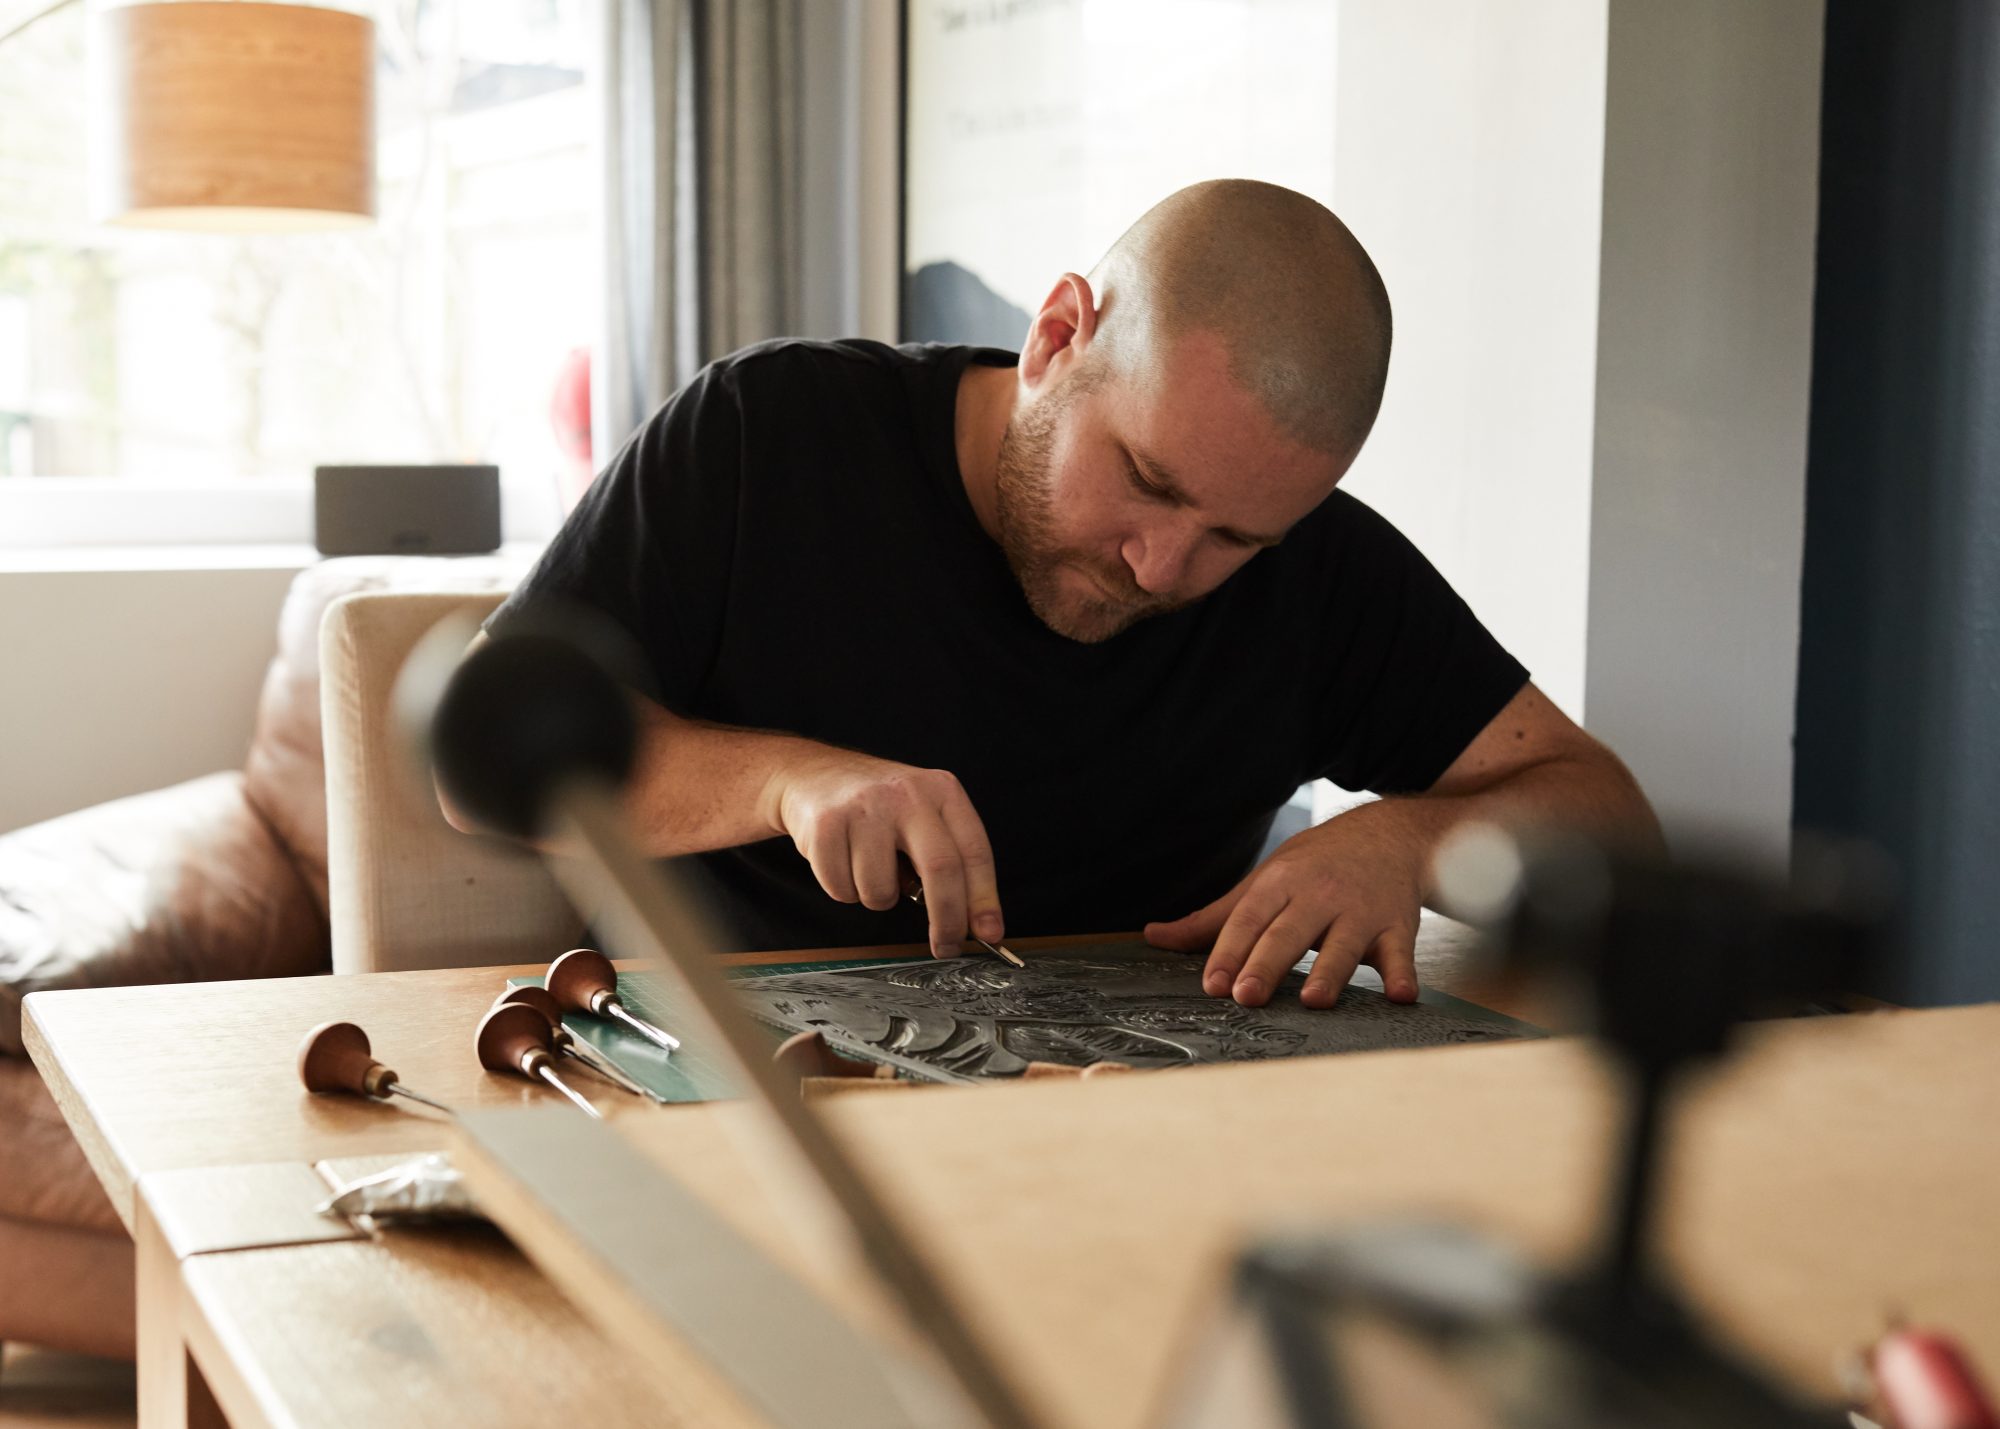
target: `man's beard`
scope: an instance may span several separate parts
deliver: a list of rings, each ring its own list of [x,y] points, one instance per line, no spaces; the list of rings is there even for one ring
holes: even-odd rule
[[[1062,390],[1015,414],[1002,436],[996,467],[996,516],[1001,547],[1034,614],[1054,632],[1079,643],[1096,644],[1112,638],[1140,620],[1172,609],[1181,603],[1150,596],[1138,586],[1124,568],[1105,570],[1080,551],[1067,550],[1057,543],[1050,473],[1058,421],[1081,392]],[[1065,567],[1083,571],[1104,592],[1095,598],[1078,598],[1064,593],[1059,580]]]

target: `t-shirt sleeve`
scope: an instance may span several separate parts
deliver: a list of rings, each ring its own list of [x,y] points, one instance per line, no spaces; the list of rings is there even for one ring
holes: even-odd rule
[[[1384,794],[1422,792],[1433,784],[1528,681],[1528,671],[1502,647],[1422,553],[1384,518],[1356,500],[1336,495],[1350,504],[1352,518],[1335,560],[1328,623],[1330,654],[1326,670],[1327,759],[1319,774],[1346,789]]]
[[[640,649],[654,686],[642,692],[679,714],[692,713],[718,654],[730,581],[741,477],[743,424],[737,396],[725,368],[712,366],[703,370],[646,421],[598,476],[522,583],[484,624],[494,634],[525,615],[551,613],[580,603],[611,621]]]

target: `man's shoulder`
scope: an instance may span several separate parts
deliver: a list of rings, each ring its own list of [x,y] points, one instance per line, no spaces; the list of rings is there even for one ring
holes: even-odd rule
[[[1368,545],[1399,544],[1406,540],[1387,519],[1361,499],[1338,488],[1295,526],[1276,550],[1290,563],[1304,562],[1318,565],[1325,557],[1358,542]]]
[[[938,344],[891,345],[863,338],[817,339],[787,337],[766,340],[741,348],[711,363],[703,375],[746,396],[796,389],[799,382],[866,384],[875,381],[897,382],[914,372],[929,369],[951,360],[954,349]]]
[[[1296,525],[1276,548],[1259,556],[1245,572],[1257,571],[1251,605],[1283,610],[1288,620],[1304,619],[1311,611],[1342,624],[1353,616],[1352,605],[1361,593],[1389,586],[1397,588],[1425,561],[1420,551],[1385,516],[1358,497],[1338,489]]]

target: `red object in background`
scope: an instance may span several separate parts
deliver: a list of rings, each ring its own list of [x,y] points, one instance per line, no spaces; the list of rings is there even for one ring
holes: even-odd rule
[[[559,367],[551,395],[549,416],[563,464],[558,476],[559,495],[565,514],[574,508],[595,477],[591,427],[590,358],[588,347],[577,347],[566,354]]]
[[[1934,1331],[1896,1329],[1883,1337],[1868,1356],[1877,1394],[1896,1429],[2000,1429],[2000,1422],[1967,1357],[1954,1341]]]

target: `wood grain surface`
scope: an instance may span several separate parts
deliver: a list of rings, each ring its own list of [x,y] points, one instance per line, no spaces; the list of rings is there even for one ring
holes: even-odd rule
[[[213,1252],[364,1238],[366,1233],[342,1219],[321,1215],[316,1208],[330,1194],[327,1180],[305,1163],[287,1162],[161,1171],[143,1177],[143,1189],[166,1247],[176,1260]]]
[[[114,81],[107,88],[109,139],[102,218],[127,211],[222,205],[268,210],[331,211],[361,219],[375,214],[374,99],[375,30],[368,16],[300,5],[188,3],[167,11],[146,7],[115,7],[96,13],[93,41]]]
[[[1060,1424],[1110,1429],[1146,1424],[1186,1362],[1193,1312],[1217,1299],[1236,1248],[1257,1231],[1433,1219],[1490,1231],[1544,1264],[1565,1263],[1587,1250],[1600,1223],[1608,1148],[1618,1106],[1615,1080],[1586,1043],[1552,1041],[1224,1066],[1092,1081],[1061,1080],[839,1100],[825,1107],[972,1313]],[[2000,1005],[1801,1021],[1758,1027],[1743,1062],[1694,1091],[1667,1159],[1666,1254],[1694,1302],[1735,1342],[1803,1391],[1834,1397],[1836,1359],[1879,1334],[1892,1310],[1960,1337],[1978,1363],[2000,1364],[2000,1218]],[[828,1296],[841,1296],[849,1273],[838,1257],[811,1253],[740,1154],[745,1106],[712,1103],[676,1117],[623,1120],[616,1128],[757,1246]],[[566,1248],[548,1240],[544,1216],[532,1254],[561,1281]]]
[[[483,1070],[474,1057],[471,1035],[480,1015],[512,976],[540,975],[543,965],[41,992],[25,999],[24,1035],[28,1050],[129,1231],[132,1225],[132,1183],[138,1175],[166,1169],[438,1150],[448,1144],[447,1119],[399,1099],[395,1105],[305,1093],[293,1064],[301,1038],[314,1025],[334,1018],[359,1022],[371,1035],[374,1054],[413,1088],[458,1108],[485,1108],[537,1104],[558,1097],[551,1089]],[[1469,978],[1470,931],[1441,919],[1427,919],[1418,950],[1420,976],[1447,991],[1478,991]],[[925,954],[919,945],[726,955],[725,962],[747,965]],[[667,1114],[586,1076],[572,1082],[609,1115]],[[1130,936],[1095,934],[1009,941],[1022,950]]]
[[[706,1422],[660,1399],[638,1367],[628,1362],[557,1290],[491,1229],[461,1228],[395,1232],[380,1239],[198,1256],[182,1264],[183,1314],[191,1349],[208,1373],[211,1389],[235,1429],[267,1424],[293,1427],[478,1425],[483,1429],[648,1426],[696,1426]]]

